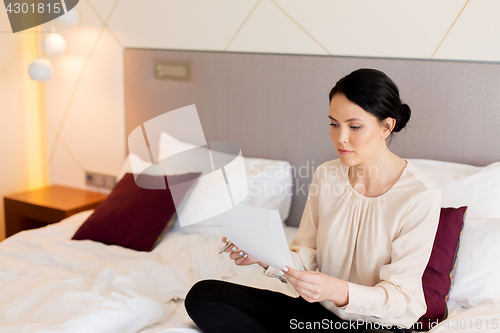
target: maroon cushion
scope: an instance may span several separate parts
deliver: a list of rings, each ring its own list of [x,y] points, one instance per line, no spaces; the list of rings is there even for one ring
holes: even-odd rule
[[[467,206],[457,208],[441,208],[440,218],[430,258],[427,266],[422,277],[423,289],[428,311],[418,320],[421,323],[424,330],[428,330],[447,318],[447,296],[450,290],[452,284],[450,273],[454,266],[458,250],[460,234],[463,228]]]
[[[145,189],[137,186],[133,173],[127,173],[118,183],[106,200],[97,207],[94,212],[81,226],[73,236],[72,240],[92,240],[111,245],[117,245],[139,251],[151,251],[154,247],[157,240],[169,221],[176,211],[170,190],[166,189]],[[183,198],[201,173],[190,173],[185,175],[168,176],[168,182],[171,186],[182,184],[176,187],[176,201]],[[166,176],[153,176],[141,174],[138,178],[141,184],[158,184],[163,181],[167,185]]]

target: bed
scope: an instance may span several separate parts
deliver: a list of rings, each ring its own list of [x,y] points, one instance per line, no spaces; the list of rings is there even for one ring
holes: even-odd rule
[[[430,332],[499,332],[500,319],[500,264],[496,255],[499,251],[500,223],[500,151],[495,123],[500,122],[500,113],[490,111],[497,109],[500,71],[498,64],[408,60],[164,50],[125,49],[126,136],[150,119],[169,111],[195,103],[207,142],[232,142],[240,147],[246,161],[260,161],[262,167],[274,166],[276,173],[265,181],[294,185],[294,194],[252,198],[251,204],[279,210],[288,243],[292,240],[297,230],[314,166],[335,158],[326,129],[327,94],[337,79],[356,68],[371,67],[383,70],[399,84],[403,99],[411,106],[414,113],[408,129],[389,146],[395,153],[411,162],[437,183],[443,193],[443,207],[468,207],[460,235],[460,244],[450,272],[452,284],[447,297],[448,317]],[[298,296],[290,285],[264,275],[258,266],[238,267],[225,255],[218,255],[222,236],[215,228],[203,227],[181,228],[176,220],[151,251],[140,251],[90,240],[70,240],[94,211],[85,211],[43,228],[20,232],[0,243],[0,331],[8,332],[200,332],[186,314],[183,300],[190,287],[200,279],[220,279]],[[190,80],[154,79],[158,61],[177,64],[190,63]],[[157,137],[149,138],[149,148],[156,154],[166,133],[179,144],[190,144],[184,132],[165,123]],[[134,156],[128,150],[119,179],[129,171],[131,157],[147,161],[150,156]],[[293,167],[294,173],[279,176],[277,171],[285,166]],[[470,110],[475,110],[475,118],[470,120]],[[469,120],[465,126],[462,118]]]
[[[206,238],[196,234],[169,232],[160,245],[150,252],[140,252],[117,246],[110,246],[91,241],[79,242],[69,240],[78,228],[92,212],[86,211],[75,215],[59,223],[37,230],[21,232],[3,242],[1,251],[2,265],[2,315],[1,332],[199,332],[187,315],[182,301],[192,284],[202,278],[220,279],[293,293],[289,286],[275,279],[263,277],[261,271],[255,267],[238,267],[226,256],[217,254],[222,243],[219,237]],[[287,227],[287,232],[293,234],[295,227]]]

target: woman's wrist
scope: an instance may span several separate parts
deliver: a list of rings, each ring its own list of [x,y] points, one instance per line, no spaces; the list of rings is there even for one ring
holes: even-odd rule
[[[331,301],[338,307],[342,307],[348,304],[349,302],[349,287],[347,282],[346,281],[342,281],[342,287],[338,289],[338,293],[336,293],[335,297]]]

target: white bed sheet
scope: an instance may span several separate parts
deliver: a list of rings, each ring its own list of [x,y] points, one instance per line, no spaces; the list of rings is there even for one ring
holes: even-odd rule
[[[216,254],[222,244],[219,237],[208,239],[199,235],[170,232],[152,252],[140,252],[90,241],[71,241],[71,236],[93,211],[86,211],[75,215],[58,223],[39,229],[21,232],[0,243],[0,332],[10,333],[97,332],[183,333],[200,332],[186,313],[183,300],[190,287],[199,280],[211,278],[224,280],[264,289],[276,290],[294,297],[298,296],[289,283],[285,284],[276,279],[263,276],[258,265],[242,267],[235,265],[227,254],[221,255]],[[492,304],[466,309],[450,301],[449,306],[449,324],[442,323],[429,332],[435,333],[494,332],[493,319],[500,321],[500,304]],[[292,240],[299,228],[285,227],[288,243]]]
[[[292,287],[276,279],[263,276],[258,265],[242,267],[235,265],[227,254],[217,255],[222,243],[220,237],[207,239],[199,235],[174,232],[168,233],[162,242],[151,252],[140,252],[116,246],[108,246],[94,241],[70,241],[71,237],[93,211],[82,212],[60,222],[43,228],[21,232],[0,243],[0,333],[65,332],[139,332],[143,333],[162,332],[198,332],[184,309],[183,300],[191,286],[197,281],[210,278],[231,281],[256,287],[272,289],[296,296]]]

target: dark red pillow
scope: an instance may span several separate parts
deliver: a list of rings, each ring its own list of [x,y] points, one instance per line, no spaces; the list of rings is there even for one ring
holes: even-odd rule
[[[424,330],[428,330],[447,318],[448,311],[447,306],[447,296],[451,288],[451,278],[450,273],[453,269],[458,251],[460,234],[463,229],[467,206],[457,208],[441,208],[440,218],[430,258],[427,266],[422,277],[423,289],[428,311],[417,321],[421,323]]]
[[[176,211],[170,190],[166,189],[145,189],[137,186],[133,173],[127,173],[117,184],[105,201],[98,206],[94,212],[81,226],[73,236],[72,240],[92,240],[111,245],[117,245],[139,251],[151,251],[154,247],[157,240],[169,221]],[[168,182],[171,186],[182,184],[176,187],[176,200],[182,200],[201,173],[189,173],[184,175],[168,176]],[[141,184],[159,184],[163,182],[167,185],[166,176],[153,176],[141,174],[138,179]]]

